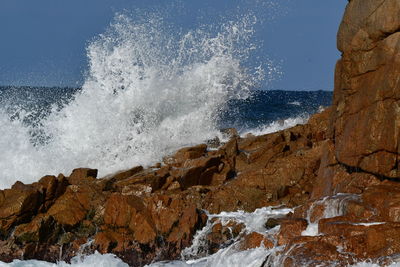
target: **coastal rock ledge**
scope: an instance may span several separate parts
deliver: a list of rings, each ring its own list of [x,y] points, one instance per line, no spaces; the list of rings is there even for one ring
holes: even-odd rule
[[[260,246],[282,246],[275,263],[281,266],[344,266],[365,260],[370,260],[382,265],[389,264],[400,250],[400,0],[350,0],[338,33],[338,48],[343,54],[336,67],[333,106],[309,119],[309,123],[267,135],[239,137],[234,133],[229,141],[213,151],[205,144],[184,148],[148,169],[139,166],[97,179],[97,170],[84,168],[74,169],[70,175],[45,176],[29,186],[17,181],[10,189],[0,190],[0,261],[9,262],[15,259],[39,259],[54,262],[61,260],[67,261],[80,253],[113,253],[132,266],[141,266],[156,261],[179,259],[183,249],[191,245],[195,233],[204,227],[208,219],[207,213],[242,210],[251,212],[265,206],[282,206],[294,208],[293,212],[278,220],[265,222],[271,227],[280,226],[274,238],[268,238],[259,233],[246,233],[241,246],[243,250]],[[228,232],[225,225],[215,223],[209,240],[211,245],[209,253],[216,252],[226,239],[241,232],[241,225],[231,224]]]

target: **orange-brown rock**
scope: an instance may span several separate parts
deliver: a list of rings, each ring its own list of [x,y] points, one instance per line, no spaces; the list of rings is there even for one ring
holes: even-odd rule
[[[143,200],[138,197],[131,195],[124,195],[117,193],[113,193],[108,199],[105,205],[104,218],[104,223],[113,228],[127,228],[133,232],[134,240],[140,243],[145,244],[154,240],[157,234],[155,226],[150,214],[144,205]]]
[[[301,236],[301,233],[305,230],[306,230],[308,224],[306,220],[305,219],[297,218],[291,219],[293,218],[288,218],[286,219],[281,219],[280,222],[280,230],[278,236],[278,245],[285,245],[289,243],[294,237]]]
[[[183,148],[179,150],[172,156],[164,158],[164,162],[169,165],[178,166],[180,166],[186,162],[187,160],[196,159],[202,156],[206,153],[207,147],[207,145],[203,144],[192,147]]]
[[[122,180],[132,176],[142,171],[143,169],[143,167],[141,166],[137,166],[127,170],[121,171],[111,175],[104,177],[107,178],[112,178],[118,181],[118,180]]]
[[[19,225],[15,228],[14,235],[17,241],[21,243],[34,242],[41,242],[46,241],[50,239],[57,240],[58,231],[54,231],[54,219],[50,216],[45,216],[42,214],[37,215],[30,223],[24,224]]]
[[[250,233],[245,235],[240,243],[240,249],[242,250],[253,249],[259,247],[271,248],[274,247],[274,243],[264,235],[256,232],[252,232]]]
[[[372,174],[380,179],[392,178],[396,179],[400,178],[399,164],[400,144],[400,83],[398,78],[400,74],[400,34],[398,30],[400,26],[400,5],[398,1],[378,0],[370,0],[366,2],[361,0],[352,0],[348,5],[338,33],[338,48],[342,53],[342,57],[338,62],[336,67],[333,109],[331,116],[332,124],[329,130],[334,146],[330,153],[333,161],[346,167],[349,173],[354,172]],[[337,191],[337,187],[329,182],[336,174],[336,168],[327,171],[328,164],[322,164],[321,183],[327,179],[326,192],[332,193]]]
[[[345,253],[341,253],[337,246],[340,242],[339,238],[335,236],[321,236],[311,237],[306,236],[302,237],[298,237],[291,240],[290,244],[287,245],[282,253],[277,266],[293,267],[298,266],[310,266],[314,267],[321,266],[348,266],[349,264],[353,264],[355,259],[350,255]]]
[[[68,179],[69,183],[74,185],[83,183],[89,181],[93,181],[97,176],[98,171],[97,169],[81,168],[77,168],[79,169],[74,169]]]
[[[29,185],[25,185],[20,182],[18,182],[13,185],[11,189],[8,189],[0,191],[0,236],[7,236],[11,228],[17,224],[25,221],[30,219],[37,211],[41,203],[41,195],[39,191],[33,186]]]

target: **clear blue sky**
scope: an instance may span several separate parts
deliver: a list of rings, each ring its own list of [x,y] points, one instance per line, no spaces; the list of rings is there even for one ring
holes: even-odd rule
[[[266,20],[257,27],[257,38],[263,42],[263,48],[257,52],[261,55],[266,55],[278,63],[283,73],[280,78],[269,83],[266,89],[305,90],[331,90],[333,86],[333,69],[339,54],[336,49],[336,34],[347,0],[273,0],[269,1],[257,0],[180,0],[173,1],[157,0],[0,0],[0,85],[10,85],[80,86],[87,63],[85,48],[89,41],[106,30],[116,12],[134,10],[138,12],[158,11],[162,13],[165,18],[183,29],[196,27],[197,24],[210,23],[230,14],[252,10],[258,17]]]

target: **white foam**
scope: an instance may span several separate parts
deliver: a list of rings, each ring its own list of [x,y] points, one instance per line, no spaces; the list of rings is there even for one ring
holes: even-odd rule
[[[260,135],[264,135],[290,128],[300,124],[304,124],[308,122],[309,116],[308,114],[304,114],[293,118],[288,118],[284,120],[278,120],[268,124],[259,126],[259,127],[251,129],[247,129],[239,134],[243,137],[247,135],[247,134]]]
[[[90,267],[94,266],[99,267],[128,267],[128,264],[124,263],[121,259],[112,254],[100,254],[96,251],[94,254],[83,257],[79,256],[75,257],[71,260],[71,264],[61,261],[57,263],[51,263],[43,261],[35,260],[25,260],[27,261],[15,260],[10,263],[6,263],[0,262],[0,267]]]
[[[182,255],[182,259],[191,259],[207,255],[201,254],[206,251],[207,241],[207,236],[211,231],[215,223],[219,222],[225,225],[232,221],[245,226],[244,231],[249,232],[257,232],[266,235],[271,235],[277,231],[279,227],[267,231],[265,224],[269,218],[277,218],[282,217],[292,211],[292,209],[286,208],[266,207],[258,209],[251,213],[242,211],[230,212],[222,212],[219,214],[208,214],[209,219],[206,226],[195,235],[191,246],[183,250]],[[231,246],[230,245],[231,250],[235,247],[234,245],[237,239],[234,239]]]
[[[302,231],[301,235],[304,236],[317,236],[318,234],[319,229],[318,224],[319,223],[309,223],[307,226],[306,230]]]
[[[35,127],[23,123],[24,113],[20,113],[18,118],[10,119],[11,114],[6,114],[6,108],[0,110],[0,150],[0,188],[8,187],[18,179],[24,182],[31,182],[46,174],[56,174],[62,172],[68,175],[73,168],[82,167],[99,168],[100,176],[137,165],[148,165],[160,160],[167,154],[185,145],[198,144],[219,134],[216,123],[219,112],[224,108],[229,99],[247,98],[250,89],[263,78],[263,71],[259,68],[251,69],[243,66],[254,47],[250,41],[256,19],[252,16],[245,15],[236,21],[227,22],[217,27],[219,32],[214,34],[206,26],[184,33],[171,32],[161,19],[151,16],[135,21],[124,15],[118,15],[108,31],[101,35],[88,46],[87,51],[89,62],[88,75],[82,89],[69,104],[61,109],[54,108],[50,115],[41,119]],[[36,143],[32,141],[31,131],[41,132],[42,141]]]
[[[301,102],[297,101],[295,101],[287,103],[290,105],[301,106]]]
[[[307,212],[307,217],[308,225],[306,229],[302,232],[302,236],[316,236],[319,234],[318,223],[320,219],[327,218],[331,218],[344,215],[344,212],[346,201],[351,200],[355,200],[359,198],[359,196],[354,194],[338,194],[333,196],[329,196],[322,199],[313,203]],[[319,206],[323,204],[324,208],[322,216],[315,221],[311,221],[311,215],[315,207]]]
[[[370,226],[381,225],[387,223],[385,222],[371,222],[369,223],[351,223],[354,225],[366,226],[366,227]]]
[[[253,267],[257,267],[261,266],[267,257],[271,252],[262,247],[258,247],[260,248],[251,249],[244,251],[237,251],[230,248],[221,250],[214,254],[210,256],[202,258],[198,260],[194,260],[185,262],[181,261],[164,262],[160,262],[149,265],[149,266],[154,267],[212,267],[227,267],[225,266],[234,267],[240,267],[244,266]]]
[[[240,235],[235,239],[233,239],[230,245],[225,248],[219,250],[214,254],[210,255],[204,254],[206,243],[206,236],[212,229],[215,223],[219,222],[225,225],[230,222],[242,223],[246,226],[243,231],[249,232],[257,232],[270,237],[277,233],[279,226],[272,229],[265,229],[265,223],[270,218],[278,218],[284,216],[293,210],[292,209],[271,207],[265,207],[250,213],[242,211],[232,212],[223,212],[219,214],[208,214],[209,219],[206,226],[201,230],[196,233],[191,247],[185,249],[182,253],[183,261],[164,262],[160,262],[150,265],[151,267],[168,266],[174,267],[187,266],[199,267],[208,266],[224,267],[227,266],[261,266],[268,256],[280,249],[280,247],[276,247],[271,249],[264,248],[263,246],[253,249],[249,249],[241,252],[236,246],[240,240]]]
[[[368,261],[362,261],[364,262],[360,262],[350,266],[353,267],[384,267],[382,266],[389,267],[400,267],[400,262],[396,262],[385,265],[383,265],[375,263]]]
[[[273,218],[282,217],[293,211],[293,209],[287,208],[264,207],[256,210],[254,212],[250,213],[242,211],[230,212],[222,212],[219,214],[210,214],[208,215],[210,219],[214,218],[218,218],[221,222],[225,223],[233,220],[238,223],[243,223],[246,227],[249,232],[257,232],[262,233],[266,230],[264,225],[268,218]]]

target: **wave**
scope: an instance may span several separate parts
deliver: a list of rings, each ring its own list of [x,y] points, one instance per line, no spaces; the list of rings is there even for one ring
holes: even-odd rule
[[[251,88],[257,85],[264,77],[261,67],[249,67],[246,62],[255,46],[250,43],[256,21],[255,16],[245,15],[238,19],[221,24],[216,32],[214,27],[203,26],[188,32],[175,32],[161,19],[151,15],[143,19],[134,20],[128,15],[118,14],[108,30],[91,42],[87,48],[89,66],[86,79],[81,89],[62,105],[53,105],[48,112],[37,113],[41,116],[33,121],[29,119],[35,111],[7,106],[0,108],[0,146],[2,150],[0,157],[0,187],[8,187],[18,179],[24,182],[30,182],[46,174],[67,173],[77,167],[99,168],[101,175],[138,165],[148,165],[162,159],[163,156],[183,146],[202,142],[219,134],[217,123],[220,112],[226,109],[228,100],[247,98],[251,93]]]
[[[270,123],[261,125],[257,127],[249,129],[246,129],[239,133],[243,137],[244,137],[249,134],[256,135],[263,135],[283,130],[289,128],[293,127],[299,124],[303,124],[307,123],[308,119],[309,119],[310,115],[306,113],[305,113],[298,116],[290,118],[279,120],[274,121]]]
[[[15,260],[10,263],[4,263],[0,262],[0,267],[57,267],[55,266],[62,267],[90,267],[94,266],[101,267],[128,267],[128,264],[124,263],[121,259],[112,254],[101,254],[97,252],[93,254],[86,256],[77,256],[72,259],[70,264],[62,261],[56,263],[52,263],[43,261],[35,260],[28,260],[24,261],[20,260]]]

